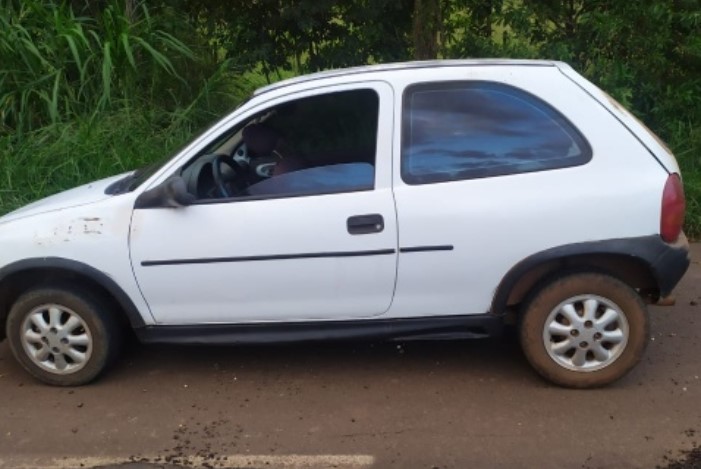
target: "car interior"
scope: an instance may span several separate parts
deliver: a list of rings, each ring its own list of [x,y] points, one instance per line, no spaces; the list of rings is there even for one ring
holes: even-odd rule
[[[376,92],[367,89],[332,93],[291,101],[257,114],[247,121],[226,132],[183,167],[180,173],[186,184],[187,190],[199,200],[207,200],[294,195],[307,195],[368,190],[374,188],[374,168],[379,102]]]

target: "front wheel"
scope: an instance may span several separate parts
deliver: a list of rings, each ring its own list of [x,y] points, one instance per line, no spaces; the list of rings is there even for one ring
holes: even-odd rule
[[[63,386],[73,386],[85,384],[95,379],[115,357],[120,341],[120,326],[106,302],[87,291],[66,286],[62,287],[47,287],[30,290],[18,298],[10,310],[7,322],[7,335],[12,352],[20,364],[34,377],[48,384]]]
[[[544,377],[554,383],[567,387],[586,388],[606,385],[620,378],[631,370],[641,358],[647,345],[649,335],[647,309],[637,292],[616,278],[601,273],[579,273],[561,277],[545,285],[534,294],[526,304],[522,317],[520,336],[523,350],[531,365]]]

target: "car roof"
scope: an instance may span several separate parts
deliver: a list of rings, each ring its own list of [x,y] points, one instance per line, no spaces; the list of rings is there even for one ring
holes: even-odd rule
[[[252,95],[257,96],[281,88],[316,80],[353,75],[402,70],[447,67],[501,66],[536,66],[540,67],[547,66],[552,67],[562,65],[558,62],[545,60],[511,59],[464,59],[462,60],[438,60],[389,63],[328,70],[304,75],[280,81],[257,89]]]

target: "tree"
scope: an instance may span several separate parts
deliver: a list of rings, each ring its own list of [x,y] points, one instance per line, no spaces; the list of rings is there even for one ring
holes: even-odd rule
[[[277,71],[295,69],[298,73],[302,73],[328,68],[363,64],[374,61],[395,60],[405,58],[409,45],[407,34],[411,19],[411,10],[406,7],[411,0],[359,0],[348,2],[340,2],[333,0],[237,0],[226,2],[211,0],[181,0],[183,6],[211,39],[213,46],[221,48],[227,57],[240,67],[250,69],[259,66],[268,79]]]
[[[442,0],[415,0],[414,4],[412,37],[413,37],[414,58],[418,60],[435,59],[438,57],[440,42],[440,33],[443,25],[442,4]]]

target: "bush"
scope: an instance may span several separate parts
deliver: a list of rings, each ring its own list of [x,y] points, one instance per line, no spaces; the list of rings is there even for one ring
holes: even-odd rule
[[[265,82],[255,73],[243,75],[231,70],[228,61],[217,65],[215,52],[207,51],[206,41],[199,37],[185,18],[163,7],[155,18],[143,2],[106,0],[89,16],[79,16],[68,4],[42,0],[0,0],[0,100],[0,213],[4,213],[36,199],[96,179],[134,169],[171,154],[201,128],[241,101],[255,88]],[[168,31],[177,31],[190,40],[187,45]]]
[[[2,187],[0,194],[0,211],[4,212],[16,208],[33,200],[92,180],[130,170],[167,155],[189,138],[191,133],[189,126],[178,124],[177,119],[159,112],[140,109],[124,109],[103,115],[97,120],[78,118],[70,122],[51,125],[27,133],[21,138],[10,136],[0,138],[0,152],[3,156],[0,172]]]
[[[188,46],[161,27],[143,3],[137,3],[127,11],[125,1],[111,0],[97,17],[78,16],[68,4],[42,0],[0,0],[0,128],[0,132],[9,133],[30,130],[69,119],[110,109],[116,100],[137,100],[150,101],[163,90],[174,90],[184,85],[173,64],[177,60],[194,62],[194,55]],[[183,18],[182,25],[188,26]]]

